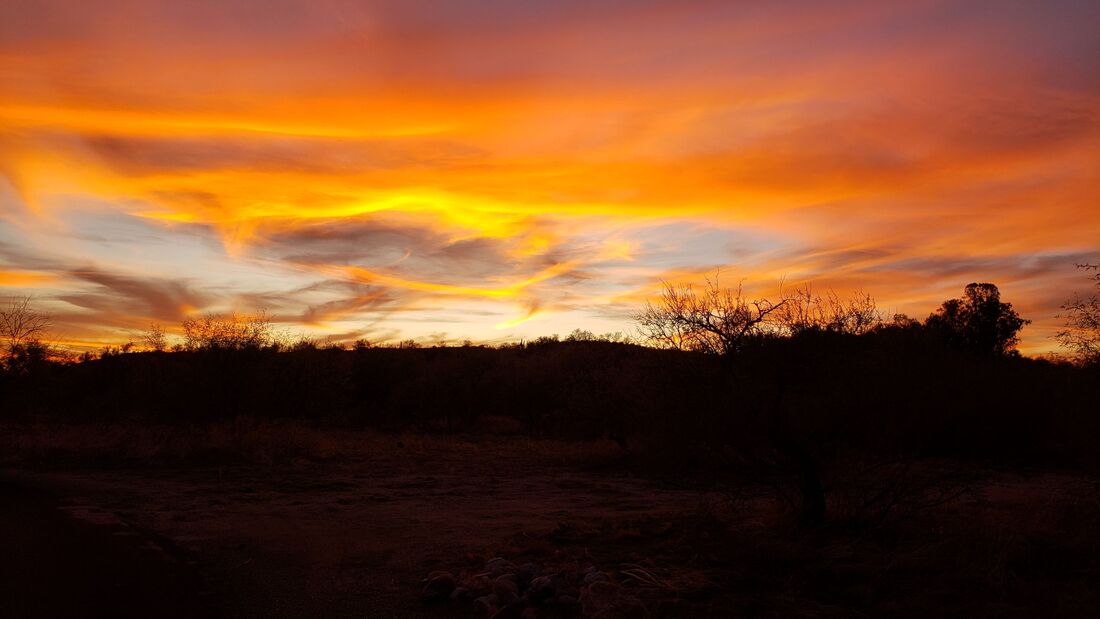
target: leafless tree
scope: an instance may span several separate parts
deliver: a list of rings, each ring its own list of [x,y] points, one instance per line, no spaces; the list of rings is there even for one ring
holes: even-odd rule
[[[787,295],[781,291],[778,303],[767,299],[746,300],[741,287],[724,290],[716,278],[706,280],[706,288],[700,292],[688,285],[667,284],[657,303],[649,303],[634,317],[643,336],[651,343],[662,347],[700,351],[729,356],[743,349],[747,341],[772,335],[793,335],[814,330],[859,335],[872,329],[882,321],[872,297],[864,292],[846,300],[831,292],[822,298],[807,286]],[[756,358],[739,370],[747,383],[774,385],[774,393],[757,395],[758,401],[745,409],[751,412],[743,418],[744,436],[756,436],[757,442],[743,443],[725,452],[738,470],[753,472],[758,480],[775,480],[774,491],[796,509],[799,521],[808,526],[820,526],[826,520],[826,489],[822,479],[822,462],[802,429],[793,427],[787,419],[789,375],[799,372],[806,359],[796,361],[773,352]]]
[[[147,348],[152,351],[161,352],[167,349],[167,336],[162,326],[156,322],[152,322],[146,330],[142,333],[141,338]]]
[[[598,337],[592,332],[588,330],[577,328],[568,335],[564,340],[568,342],[586,342],[597,341]]]
[[[52,324],[51,317],[32,308],[30,297],[18,297],[9,299],[8,303],[0,309],[0,367],[16,373],[24,371],[32,365],[49,357],[51,352],[49,346],[40,341]]]
[[[787,334],[794,335],[811,331],[820,331],[858,335],[868,332],[883,321],[872,296],[862,291],[846,299],[831,290],[823,297],[814,293],[808,284],[783,297],[784,303],[775,316]]]
[[[0,308],[0,335],[7,355],[13,355],[18,349],[39,341],[53,323],[50,317],[32,308],[30,304],[30,297],[19,297],[10,299],[5,307]]]
[[[209,314],[185,318],[182,325],[184,333],[184,348],[188,350],[238,350],[264,348],[275,342],[271,322],[266,313],[262,311],[254,314],[246,314],[234,313],[225,315]]]
[[[691,284],[674,284],[667,282],[657,304],[648,302],[644,308],[633,316],[644,339],[650,343],[659,347],[698,351],[723,355],[733,355],[749,340],[769,333],[773,330],[775,314],[785,305],[785,301],[774,302],[765,298],[749,300],[744,297],[741,284],[736,288],[722,288],[716,276],[707,279],[705,288],[698,292]]]
[[[1100,363],[1100,264],[1081,264],[1077,267],[1086,271],[1095,271],[1091,278],[1095,283],[1096,293],[1089,296],[1076,295],[1061,306],[1064,312],[1061,316],[1066,319],[1065,328],[1056,335],[1062,346],[1073,350],[1080,361],[1084,363]]]

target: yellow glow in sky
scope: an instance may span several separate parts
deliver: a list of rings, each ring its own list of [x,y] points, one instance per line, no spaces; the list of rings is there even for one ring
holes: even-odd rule
[[[1080,281],[1074,262],[1100,262],[1100,46],[1095,32],[1100,6],[1081,2],[1009,3],[991,1],[546,3],[293,1],[180,2],[129,0],[106,6],[72,0],[0,4],[0,286],[5,294],[33,294],[72,342],[118,341],[155,320],[174,326],[189,311],[265,310],[291,329],[319,330],[337,339],[435,337],[499,340],[553,332],[630,330],[628,316],[664,279],[697,280],[718,268],[763,290],[812,280],[817,288],[870,291],[883,310],[923,316],[972,281],[993,281],[1033,324],[1024,331],[1025,352],[1051,350],[1059,305]]]

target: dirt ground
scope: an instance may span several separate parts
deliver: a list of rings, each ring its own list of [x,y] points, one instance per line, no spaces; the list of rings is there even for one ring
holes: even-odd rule
[[[511,458],[471,458],[472,446],[431,454],[423,449],[401,450],[355,461],[231,466],[38,472],[6,471],[6,477],[56,498],[58,510],[81,523],[130,531],[162,549],[161,561],[194,566],[202,580],[195,593],[229,616],[305,617],[310,616],[402,617],[438,613],[419,601],[420,582],[430,570],[452,567],[470,556],[497,556],[515,536],[540,535],[567,526],[644,514],[649,517],[676,514],[706,498],[698,493],[660,488],[634,477],[590,474],[547,461],[538,454],[511,450]]]
[[[807,538],[775,529],[770,504],[728,504],[722,494],[581,466],[554,444],[444,441],[407,444],[394,437],[362,456],[259,464],[170,466],[75,470],[11,469],[4,472],[6,501],[0,513],[5,547],[16,549],[6,565],[4,594],[15,616],[415,617],[470,616],[471,607],[425,604],[420,598],[423,578],[434,569],[471,574],[493,556],[532,562],[553,571],[577,573],[587,566],[632,575],[651,616],[1031,616],[1038,608],[1052,611],[1047,616],[1079,616],[1100,601],[1091,578],[1097,574],[1094,506],[1076,504],[1080,479],[1055,476],[998,476],[987,483],[977,500],[885,533]],[[82,613],[58,607],[57,589],[72,606],[95,600]]]

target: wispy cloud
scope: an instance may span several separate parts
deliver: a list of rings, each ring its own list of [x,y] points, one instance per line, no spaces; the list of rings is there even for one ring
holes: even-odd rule
[[[664,278],[695,278],[718,267],[768,286],[784,277],[870,291],[883,305],[921,314],[971,279],[994,280],[1036,321],[1024,334],[1028,350],[1043,350],[1074,260],[1100,258],[1100,42],[1095,35],[1100,6],[1077,2],[848,1],[840,2],[455,2],[428,7],[406,2],[299,1],[172,2],[127,0],[104,7],[74,0],[0,4],[0,292],[33,292],[59,312],[73,336],[92,341],[149,320],[176,321],[186,312],[265,307],[290,326],[346,334],[427,335],[441,330],[485,339],[582,326],[623,329],[622,317]]]

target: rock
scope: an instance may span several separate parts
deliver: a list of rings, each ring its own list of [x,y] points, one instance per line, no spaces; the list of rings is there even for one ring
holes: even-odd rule
[[[458,586],[451,592],[450,597],[451,601],[461,601],[470,599],[472,595],[471,591],[467,587]]]
[[[606,581],[597,581],[583,588],[580,595],[580,603],[582,607],[582,611],[586,616],[590,616],[610,606],[615,598],[620,595],[620,586],[614,582]]]
[[[491,619],[522,619],[524,610],[527,606],[521,601],[517,601],[504,606],[492,615]]]
[[[475,607],[479,613],[488,616],[492,615],[498,611],[496,595],[491,594],[477,598],[474,602]]]
[[[493,592],[498,598],[501,604],[507,605],[517,600],[519,596],[519,589],[517,584],[515,575],[511,574],[506,574],[500,576],[493,581],[492,588]]]
[[[532,580],[538,576],[541,570],[538,566],[532,563],[525,563],[517,569],[516,573],[517,581],[521,592],[526,590],[529,586]]]
[[[586,573],[583,580],[584,585],[588,585],[597,582],[603,582],[610,581],[610,579],[606,573],[597,570],[593,570]]]
[[[632,596],[624,595],[617,598],[612,605],[592,615],[591,619],[648,619],[649,615],[648,611],[644,604],[637,598]]]
[[[637,598],[624,592],[618,584],[610,581],[596,581],[584,588],[581,594],[580,601],[583,615],[595,619],[643,619],[648,617],[648,612],[644,604]]]
[[[489,573],[492,578],[495,578],[506,573],[515,573],[515,566],[511,562],[499,557],[489,560],[485,565],[485,571]]]
[[[456,587],[455,577],[448,572],[436,571],[429,574],[421,594],[422,599],[429,602],[434,602],[447,600]]]
[[[470,590],[476,597],[489,594],[492,590],[492,580],[486,576],[480,575],[476,575],[467,578],[462,582],[462,586]]]
[[[577,604],[577,599],[572,596],[568,595],[560,595],[555,601],[556,604],[564,608],[574,608]]]
[[[533,579],[526,594],[530,601],[537,603],[556,597],[559,591],[560,585],[556,576],[540,576]]]

